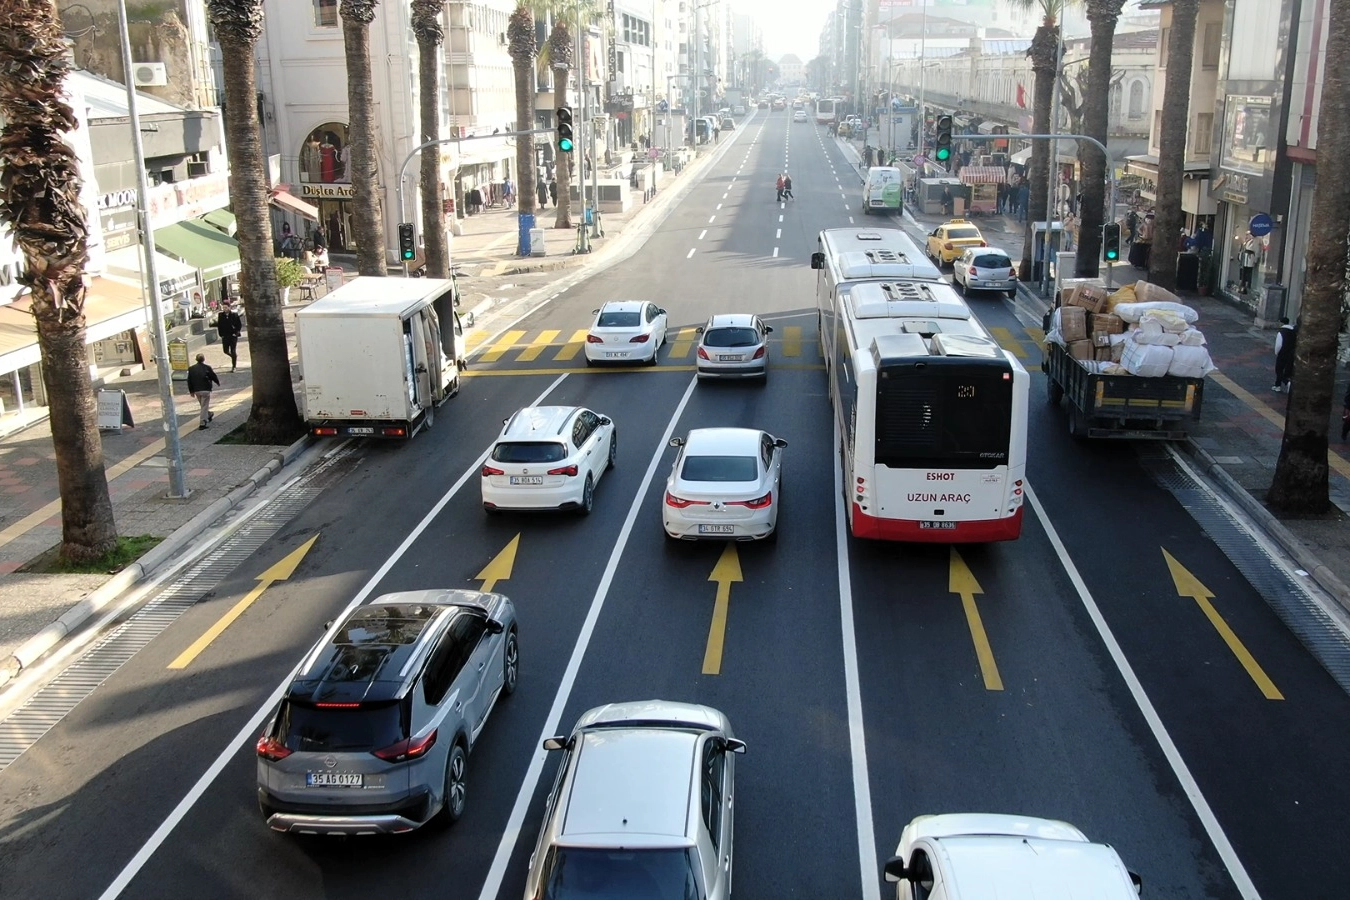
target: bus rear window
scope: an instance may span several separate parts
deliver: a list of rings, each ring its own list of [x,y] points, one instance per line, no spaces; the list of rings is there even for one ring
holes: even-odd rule
[[[983,371],[916,372],[912,369],[883,369],[878,375],[876,417],[875,463],[892,468],[931,467],[990,469],[1008,463],[1011,428],[1013,388],[1011,372],[991,367]]]

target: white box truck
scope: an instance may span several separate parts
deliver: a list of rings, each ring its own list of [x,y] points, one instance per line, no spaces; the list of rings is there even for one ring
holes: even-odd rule
[[[319,436],[356,436],[408,439],[433,421],[435,408],[459,391],[460,373],[465,366],[462,326],[454,308],[454,282],[447,279],[357,277],[297,313],[296,326],[305,419],[312,434]]]

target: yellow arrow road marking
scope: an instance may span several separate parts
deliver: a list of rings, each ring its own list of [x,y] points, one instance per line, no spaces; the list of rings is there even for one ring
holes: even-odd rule
[[[692,326],[680,328],[676,338],[671,344],[668,357],[672,359],[681,358],[686,358],[697,339],[696,328]]]
[[[735,542],[727,542],[708,580],[718,583],[713,614],[701,674],[710,675],[720,674],[732,583],[743,581]]]
[[[580,352],[589,332],[585,329],[577,329],[573,334],[569,341],[552,357],[556,361],[565,361],[573,359]]]
[[[258,576],[258,584],[241,599],[202,635],[169,664],[168,668],[181,670],[185,668],[253,604],[274,582],[288,580],[293,576],[300,563],[318,539],[318,533]]]
[[[1003,685],[974,596],[983,592],[975,577],[955,548],[950,549],[949,591],[960,596],[977,655],[985,687],[991,691],[1003,691]]]
[[[508,580],[511,576],[519,545],[521,535],[517,534],[483,569],[475,578],[484,582],[481,588],[483,592],[491,592],[498,581]]]
[[[540,354],[559,334],[559,330],[545,330],[540,333],[537,339],[531,342],[516,358],[520,361],[531,361],[537,358]]]
[[[1258,687],[1267,700],[1284,700],[1282,694],[1210,601],[1215,595],[1164,548],[1161,548],[1178,595],[1194,599],[1218,633]]]

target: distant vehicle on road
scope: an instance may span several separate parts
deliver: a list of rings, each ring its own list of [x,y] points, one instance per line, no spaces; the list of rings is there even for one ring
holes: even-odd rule
[[[798,110],[793,113],[793,123],[804,123],[808,121],[807,115],[804,110]]]
[[[739,104],[733,107],[733,114],[737,116],[742,116],[746,115],[747,111],[746,106]]]
[[[955,218],[935,228],[927,237],[926,248],[927,255],[935,263],[944,267],[950,265],[967,249],[972,247],[983,248],[988,246],[978,227],[963,218]]]
[[[763,382],[767,375],[768,349],[768,334],[774,330],[757,316],[746,314],[728,314],[712,316],[705,325],[696,329],[701,338],[696,349],[697,371],[699,379],[757,377]]]
[[[575,510],[586,516],[592,510],[595,486],[615,464],[617,448],[616,428],[611,419],[584,407],[525,407],[507,419],[481,470],[481,493],[484,509],[491,514],[507,509],[534,509]]]
[[[841,102],[838,98],[823,98],[816,101],[816,109],[815,118],[816,124],[821,125],[833,126],[837,121],[837,104]]]
[[[601,308],[593,311],[596,317],[587,335],[584,354],[588,366],[601,362],[621,363],[630,362],[644,362],[649,365],[656,365],[659,348],[666,342],[667,314],[665,310],[648,301],[610,301]]]
[[[1017,291],[1016,268],[1005,252],[994,248],[982,247],[966,249],[953,263],[952,283],[966,293],[976,290],[1007,292],[1010,297],[1015,298]]]
[[[721,538],[740,541],[776,539],[781,500],[782,452],[787,442],[762,431],[745,428],[705,428],[692,430],[686,438],[673,438],[670,444],[679,450],[667,481],[663,507],[663,525],[666,535],[673,539]]]

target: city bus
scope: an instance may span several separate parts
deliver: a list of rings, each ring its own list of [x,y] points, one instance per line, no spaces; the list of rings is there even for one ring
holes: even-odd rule
[[[860,538],[916,542],[962,543],[1013,540],[1021,535],[1025,481],[1029,376],[1016,357],[1001,347],[913,241],[898,229],[839,228],[822,231],[810,265],[817,270],[817,305],[820,346],[826,365],[830,401],[840,440],[846,518],[851,535]]]
[[[833,126],[837,121],[837,111],[838,105],[841,101],[840,98],[823,98],[816,101],[816,105],[815,120],[817,125],[829,125]]]

